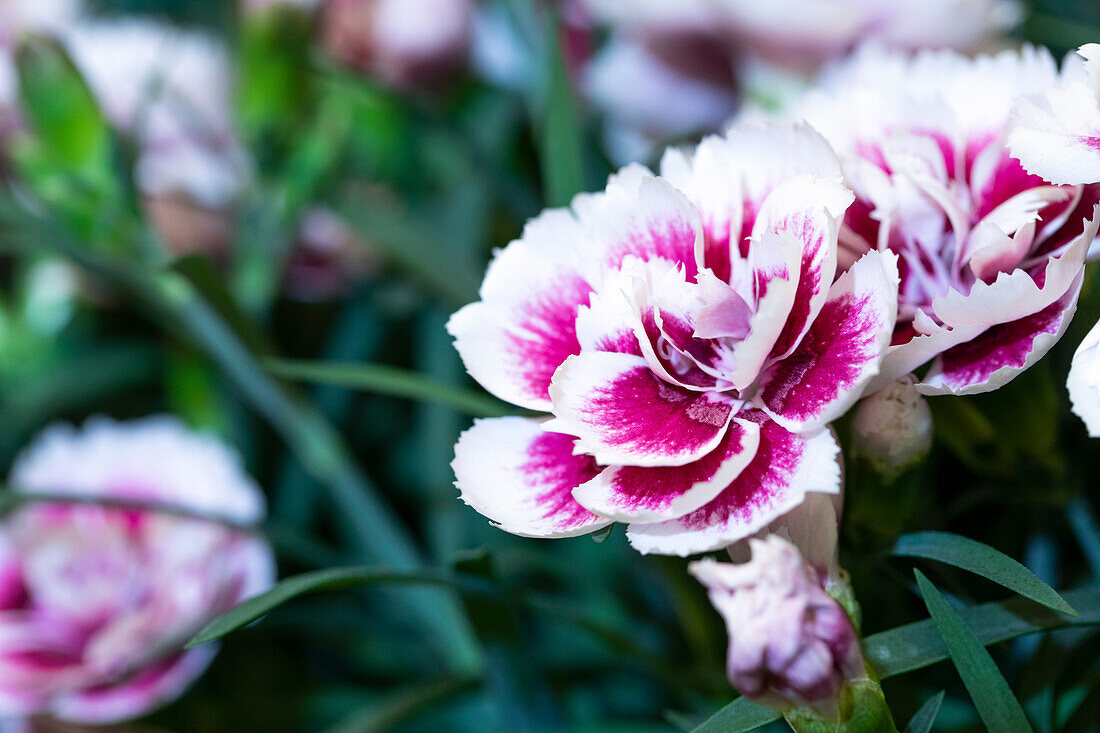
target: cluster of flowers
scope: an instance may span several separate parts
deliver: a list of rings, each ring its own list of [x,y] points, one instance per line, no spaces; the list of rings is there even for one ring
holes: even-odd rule
[[[745,694],[775,707],[834,705],[841,681],[866,676],[850,619],[826,590],[836,581],[836,521],[842,487],[838,444],[828,425],[863,398],[856,431],[897,465],[927,446],[930,419],[920,395],[969,394],[995,390],[1035,363],[1063,334],[1075,310],[1088,254],[1100,223],[1100,53],[1086,48],[1087,69],[1071,58],[1062,71],[1045,50],[1030,48],[971,58],[946,50],[910,55],[869,46],[784,112],[785,120],[738,120],[723,136],[707,138],[692,151],[668,150],[657,173],[633,164],[614,175],[603,192],[575,197],[570,209],[547,211],[528,224],[521,238],[498,252],[488,271],[478,301],[455,313],[448,326],[468,370],[491,394],[545,416],[478,420],[458,441],[454,467],[462,500],[507,531],[530,537],[570,537],[624,521],[628,540],[640,552],[687,556],[727,548],[744,558],[751,537],[753,560],[740,568],[705,562],[692,566],[730,627],[730,679]],[[1100,429],[1100,327],[1081,348],[1070,382],[1077,410]]]
[[[275,577],[274,558],[267,543],[249,530],[265,516],[263,494],[241,468],[239,456],[214,438],[193,433],[175,418],[156,417],[128,423],[91,418],[81,431],[65,425],[50,428],[17,459],[8,480],[27,500],[0,524],[0,731],[24,731],[32,716],[45,714],[64,721],[95,724],[129,720],[177,697],[213,661],[216,643],[184,650],[183,645],[205,624],[245,599],[268,589]]]

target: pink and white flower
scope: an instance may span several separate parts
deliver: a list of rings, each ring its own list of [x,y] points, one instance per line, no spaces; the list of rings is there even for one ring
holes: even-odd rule
[[[985,392],[1001,386],[1039,359],[1061,337],[1075,309],[1082,282],[1085,255],[1097,232],[1100,186],[1057,186],[1026,171],[1006,146],[1011,110],[1017,99],[1055,87],[1059,81],[1058,68],[1047,52],[1030,48],[972,59],[947,52],[921,54],[913,58],[871,48],[863,50],[847,67],[837,70],[793,112],[821,131],[839,153],[857,200],[847,213],[840,237],[842,268],[871,250],[897,252],[901,277],[897,327],[880,375],[868,391],[876,390],[934,359],[918,388],[924,394]]]
[[[637,165],[613,175],[604,192],[577,196],[569,210],[549,210],[528,224],[522,237],[497,253],[481,288],[481,300],[456,312],[448,325],[468,370],[490,393],[524,408],[550,413],[551,419],[513,417],[478,421],[458,442],[454,467],[463,500],[513,534],[562,538],[587,533],[617,521],[628,522],[629,541],[640,551],[683,555],[720,548],[751,534],[802,503],[808,492],[838,493],[837,444],[824,425],[850,407],[877,371],[895,322],[897,273],[894,254],[872,252],[836,279],[838,225],[853,197],[839,182],[840,165],[824,140],[805,127],[746,127],[704,142],[691,154],[668,151],[658,176]]]
[[[17,510],[0,527],[0,719],[43,714],[78,723],[107,723],[136,717],[178,696],[212,661],[217,647],[208,645],[185,651],[181,646],[206,622],[272,585],[274,563],[268,544],[241,527],[258,523],[265,511],[261,492],[241,468],[239,456],[216,439],[195,434],[173,418],[152,418],[125,424],[98,418],[78,430],[68,426],[51,427],[17,459],[9,480],[21,493],[62,495],[83,500],[66,502],[44,497]]]
[[[765,538],[750,540],[752,560],[738,565],[708,559],[690,564],[689,571],[707,587],[710,600],[726,623],[729,639],[727,670],[731,683],[742,694],[759,703],[781,710],[799,706],[834,712],[844,682],[866,676],[858,637],[844,608],[826,592],[823,572],[806,562],[794,545],[774,534]]]

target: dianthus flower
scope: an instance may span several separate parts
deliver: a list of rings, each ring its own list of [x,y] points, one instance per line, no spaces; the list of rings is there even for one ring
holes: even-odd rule
[[[877,371],[895,324],[897,275],[895,255],[872,251],[836,279],[838,226],[853,196],[839,181],[839,163],[823,139],[806,128],[748,127],[703,142],[693,154],[667,152],[658,176],[636,165],[617,173],[602,193],[577,196],[569,210],[549,210],[529,223],[521,238],[497,253],[481,289],[481,300],[455,313],[448,326],[468,370],[490,393],[522,407],[549,413],[548,418],[510,417],[478,421],[458,442],[454,466],[462,499],[511,533],[539,537],[571,536],[594,531],[614,521],[628,522],[629,541],[640,551],[683,555],[722,547],[745,537],[801,504],[808,492],[838,493],[837,444],[825,425],[849,407]]]

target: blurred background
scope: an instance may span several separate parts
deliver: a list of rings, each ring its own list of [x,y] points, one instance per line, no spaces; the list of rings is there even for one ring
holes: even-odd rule
[[[550,542],[509,537],[459,501],[449,465],[457,436],[473,417],[507,410],[470,383],[442,325],[453,310],[474,299],[491,251],[518,236],[526,219],[582,190],[601,189],[608,173],[631,160],[652,163],[666,145],[694,141],[746,107],[775,108],[867,36],[891,46],[992,50],[1030,41],[1060,56],[1100,37],[1100,4],[1092,0],[903,4],[865,2],[779,2],[721,33],[695,3],[504,0],[116,1],[0,0],[0,173],[9,183],[0,195],[0,458],[5,474],[18,450],[49,422],[103,414],[126,418],[169,412],[236,445],[269,500],[268,534],[282,575],[348,564],[455,569],[481,590],[452,596],[411,590],[342,590],[301,599],[227,638],[213,667],[182,698],[119,732],[547,731],[644,733],[690,729],[734,697],[724,675],[725,631],[681,559],[639,556],[621,533]],[[1056,589],[1100,580],[1100,533],[1095,514],[1100,455],[1069,410],[1063,384],[1073,350],[1100,315],[1100,289],[1091,270],[1077,318],[1060,345],[1038,365],[994,395],[932,404],[937,436],[930,460],[899,476],[885,476],[849,454],[842,564],[852,572],[867,634],[926,617],[906,566],[885,553],[899,532],[943,528],[981,540],[1021,560]],[[1002,644],[994,654],[1023,702],[1056,731],[1100,731],[1100,634],[1076,630]],[[981,730],[951,666],[942,664],[885,682],[899,722],[939,689],[949,690],[936,730]],[[998,599],[998,589],[937,565],[925,569],[942,588],[969,602]],[[79,730],[41,720],[42,731]]]

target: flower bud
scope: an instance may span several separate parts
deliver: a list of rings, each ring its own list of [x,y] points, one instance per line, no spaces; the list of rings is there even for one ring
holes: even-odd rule
[[[858,450],[882,471],[900,471],[923,457],[932,445],[932,416],[926,400],[918,393],[913,375],[907,375],[890,385],[864,398],[855,412],[853,424],[858,443]]]
[[[729,636],[728,675],[733,686],[744,695],[761,704],[784,711],[797,707],[808,707],[828,713],[836,710],[838,696],[845,682],[865,675],[857,634],[844,608],[825,591],[823,576],[802,558],[795,546],[774,534],[763,540],[751,539],[752,560],[739,566],[707,559],[690,565],[689,570],[707,589],[712,603],[724,619]]]
[[[393,87],[404,88],[429,85],[447,77],[461,65],[469,48],[473,11],[473,0],[326,0],[323,15],[323,45],[334,58]]]

